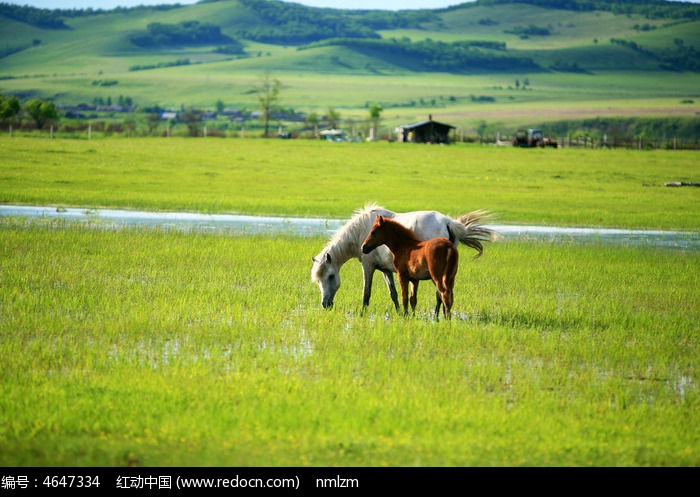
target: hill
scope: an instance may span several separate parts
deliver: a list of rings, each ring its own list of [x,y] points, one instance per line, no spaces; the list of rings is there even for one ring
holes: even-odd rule
[[[252,108],[258,105],[255,87],[266,74],[282,81],[281,101],[288,109],[306,113],[338,108],[347,116],[362,117],[372,103],[383,105],[385,120],[399,122],[438,114],[463,127],[475,128],[482,119],[488,123],[529,120],[528,112],[548,120],[579,113],[588,118],[603,115],[695,115],[700,89],[700,5],[678,2],[613,0],[480,0],[440,10],[372,11],[312,8],[293,3],[265,0],[204,0],[194,5],[78,10],[45,10],[0,3],[0,93],[26,99],[39,97],[70,106],[125,99],[140,107],[213,109],[218,101],[230,108]]]

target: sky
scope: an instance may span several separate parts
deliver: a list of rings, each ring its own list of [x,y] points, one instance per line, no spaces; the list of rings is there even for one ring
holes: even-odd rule
[[[343,9],[377,9],[394,10],[417,9],[436,9],[465,3],[471,0],[295,0],[294,3],[315,7],[325,7]],[[40,8],[58,9],[87,8],[103,9],[108,10],[117,7],[130,7],[141,5],[182,4],[180,5],[194,4],[198,0],[2,0],[2,2],[20,5],[27,5]],[[688,0],[694,3],[700,3],[700,0]]]
[[[325,7],[343,9],[378,9],[393,10],[416,9],[436,9],[464,3],[471,0],[296,0],[290,3],[296,3],[314,7]],[[124,7],[130,7],[141,5],[179,4],[184,5],[197,3],[197,0],[2,0],[2,2],[20,5],[28,5],[33,7],[55,9],[89,8],[109,10],[119,6]]]

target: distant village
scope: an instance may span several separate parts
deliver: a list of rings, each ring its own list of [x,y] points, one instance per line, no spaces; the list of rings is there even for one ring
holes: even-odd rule
[[[103,117],[96,113],[130,113],[138,110],[135,105],[123,104],[92,104],[83,103],[75,105],[57,105],[59,109],[64,112],[65,117],[71,119],[95,119]],[[201,120],[213,120],[222,118],[241,123],[251,120],[259,120],[263,112],[258,110],[251,111],[227,108],[220,111],[204,110],[200,113]],[[276,121],[295,122],[303,122],[307,119],[305,114],[292,111],[275,110],[270,117]],[[157,113],[163,121],[177,120],[185,111],[172,109],[163,109],[157,107],[141,109],[145,114]]]

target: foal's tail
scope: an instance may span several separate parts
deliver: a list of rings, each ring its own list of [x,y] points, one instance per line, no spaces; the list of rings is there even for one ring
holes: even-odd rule
[[[474,258],[480,257],[483,252],[483,246],[482,242],[495,241],[502,237],[499,233],[492,229],[483,226],[483,222],[491,218],[491,214],[483,210],[477,210],[464,215],[457,219],[450,221],[448,225],[448,230],[451,234],[450,238],[454,238],[453,242],[461,242],[477,251],[477,253]]]

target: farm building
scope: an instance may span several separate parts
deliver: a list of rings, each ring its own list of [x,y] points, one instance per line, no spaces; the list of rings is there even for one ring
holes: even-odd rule
[[[319,132],[320,138],[329,141],[335,142],[339,142],[343,141],[345,137],[345,133],[339,129],[327,129]]]
[[[450,131],[456,128],[451,125],[433,121],[431,114],[428,120],[399,126],[396,130],[399,142],[426,143],[450,143]]]

